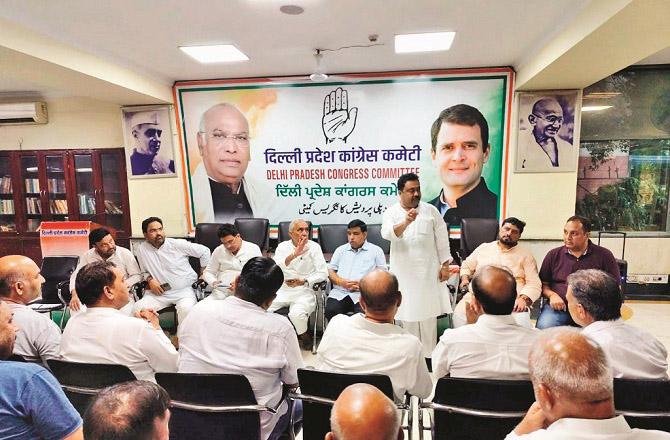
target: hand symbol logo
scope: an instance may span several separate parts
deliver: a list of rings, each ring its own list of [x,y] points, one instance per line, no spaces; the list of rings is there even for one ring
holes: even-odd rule
[[[340,87],[333,91],[325,97],[322,124],[323,130],[327,144],[339,139],[346,142],[347,138],[353,131],[355,127],[358,109],[356,107],[348,108],[348,92]]]

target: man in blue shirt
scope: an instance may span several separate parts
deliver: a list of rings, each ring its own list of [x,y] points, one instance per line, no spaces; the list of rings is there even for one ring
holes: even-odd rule
[[[380,247],[366,241],[367,235],[367,225],[362,221],[357,219],[351,221],[347,227],[348,243],[340,246],[335,251],[329,264],[329,279],[333,285],[326,302],[325,316],[329,320],[338,314],[357,313],[362,312],[359,302],[360,295],[359,288],[359,281],[363,276],[377,268],[387,270],[385,255]]]
[[[30,440],[34,439],[57,440],[83,440],[82,419],[65,396],[58,382],[47,370],[36,364],[0,360],[0,439],[13,439]],[[12,354],[17,328],[12,321],[12,314],[9,308],[4,302],[0,301],[0,359],[6,359]]]

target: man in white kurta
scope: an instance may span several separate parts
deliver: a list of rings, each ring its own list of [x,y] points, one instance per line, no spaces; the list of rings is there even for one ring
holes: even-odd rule
[[[298,386],[297,369],[304,367],[297,339],[291,324],[284,317],[266,311],[275,293],[283,281],[282,271],[270,258],[258,257],[250,260],[245,266],[236,283],[235,295],[219,301],[202,302],[195,306],[179,329],[180,354],[179,373],[228,374],[244,374],[249,381],[259,404],[275,407],[281,402],[282,384]],[[280,418],[287,410],[287,404],[283,402],[275,415],[265,411],[260,415],[262,439],[268,438]]]
[[[139,245],[136,252],[141,268],[150,274],[147,279],[148,285],[143,298],[134,305],[135,312],[145,309],[159,310],[174,304],[177,311],[178,319],[181,323],[190,310],[196,303],[196,299],[192,284],[198,279],[198,275],[189,264],[189,257],[199,258],[201,267],[205,267],[209,264],[210,252],[207,247],[181,239],[166,238],[163,229],[162,220],[156,217],[151,217],[143,221],[142,227],[146,241]]]
[[[136,259],[130,250],[116,245],[111,233],[106,228],[98,228],[91,231],[89,235],[89,241],[92,247],[83,254],[80,257],[77,267],[70,277],[69,287],[72,298],[69,305],[73,312],[79,311],[82,307],[76,292],[75,285],[76,275],[82,267],[90,263],[100,261],[111,261],[124,275],[126,284],[129,288],[134,284],[144,279]],[[130,317],[134,303],[132,296],[129,303],[120,311]]]
[[[391,242],[390,261],[390,271],[396,275],[404,298],[396,316],[402,322],[402,326],[421,340],[424,356],[429,357],[437,342],[436,317],[452,311],[446,281],[449,275],[449,264],[451,260],[447,229],[442,217],[434,206],[420,201],[421,194],[418,176],[414,174],[405,174],[398,179],[399,203],[391,206],[384,212],[381,235]]]
[[[155,372],[177,372],[178,353],[160,327],[157,315],[154,310],[143,310],[138,318],[123,315],[120,310],[128,301],[129,294],[121,271],[107,262],[94,262],[82,268],[78,276],[76,285],[80,299],[88,308],[71,318],[64,331],[61,342],[61,356],[64,360],[72,362],[118,364],[127,366],[139,380],[147,380],[155,382]]]
[[[256,244],[242,240],[238,230],[233,224],[222,224],[218,231],[219,238],[222,244],[215,249],[212,255],[209,263],[203,272],[202,278],[213,288],[212,293],[205,300],[223,299],[232,294],[230,287],[235,278],[239,275],[245,263],[252,258],[262,256],[261,250]]]
[[[283,307],[289,307],[289,318],[294,326],[302,348],[307,349],[311,348],[311,336],[307,330],[308,318],[315,309],[315,301],[313,285],[328,278],[328,268],[320,246],[308,238],[310,233],[308,223],[301,219],[296,219],[289,225],[289,234],[291,239],[279,244],[273,257],[275,261],[283,271],[285,281],[268,311],[275,311]]]
[[[402,401],[406,391],[421,398],[427,398],[432,390],[432,383],[422,351],[421,344],[416,337],[394,323],[394,317],[403,297],[398,290],[397,278],[391,273],[376,269],[364,276],[360,281],[360,305],[364,312],[349,316],[340,314],[333,317],[325,331],[317,353],[315,367],[321,370],[348,373],[374,373],[387,375],[391,379],[396,400]]]

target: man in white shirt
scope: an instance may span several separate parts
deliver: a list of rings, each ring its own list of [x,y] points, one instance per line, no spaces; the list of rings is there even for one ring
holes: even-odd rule
[[[238,230],[233,224],[225,223],[219,227],[217,234],[222,244],[215,249],[212,255],[209,263],[203,272],[203,280],[213,287],[212,293],[204,300],[223,299],[232,294],[230,287],[235,278],[239,275],[245,263],[253,257],[262,256],[261,250],[256,244],[242,240]]]
[[[367,242],[367,226],[362,220],[354,219],[347,226],[348,243],[339,246],[335,251],[328,265],[329,276],[332,286],[327,298],[325,310],[325,315],[328,321],[338,314],[358,313],[362,311],[359,301],[360,294],[359,287],[359,282],[362,277],[376,268],[385,269],[386,263],[383,251],[380,247],[372,243]]]
[[[511,315],[517,298],[516,282],[513,276],[506,268],[488,265],[480,268],[472,280],[471,287],[474,294],[471,303],[466,304],[469,325],[445,331],[432,355],[433,373],[437,379],[448,374],[454,377],[519,380],[528,379],[528,369],[527,362],[529,349],[539,334],[537,330],[519,325]]]
[[[315,300],[313,285],[328,278],[328,269],[320,246],[309,238],[310,230],[307,222],[302,219],[294,219],[289,226],[289,235],[291,239],[283,242],[277,246],[274,259],[283,272],[285,281],[268,311],[274,312],[284,307],[289,307],[289,317],[297,333],[301,348],[305,350],[311,349],[312,343],[311,335],[307,330],[309,316],[315,309]]]
[[[201,267],[206,267],[210,260],[210,252],[207,247],[181,239],[166,238],[164,233],[162,220],[157,217],[149,217],[142,222],[142,229],[146,241],[139,245],[136,252],[142,270],[150,274],[147,279],[147,288],[142,299],[135,304],[133,308],[135,312],[145,309],[159,310],[174,304],[176,308],[178,321],[182,322],[190,310],[197,302],[192,285],[199,277],[190,265],[189,257],[199,258]]]
[[[449,264],[452,260],[450,252],[447,228],[442,217],[435,207],[421,201],[421,190],[418,175],[409,172],[398,179],[399,202],[388,208],[383,215],[381,236],[391,242],[390,259],[390,269],[398,278],[400,290],[403,292],[404,300],[395,318],[402,321],[402,326],[421,340],[424,357],[429,357],[437,341],[436,317],[452,311],[446,281],[450,274]]]
[[[177,372],[178,353],[160,327],[155,310],[144,309],[135,318],[121,314],[120,309],[127,304],[129,293],[120,270],[110,262],[95,262],[81,268],[75,284],[80,299],[87,307],[86,311],[76,315],[70,319],[63,333],[61,344],[61,356],[64,360],[74,362],[115,364],[126,365],[139,380],[147,380],[155,382],[154,372]]]
[[[20,329],[18,333],[14,347],[14,354],[20,355],[30,362],[40,362],[44,363],[49,359],[57,358],[60,350],[61,333],[59,327],[50,319],[49,314],[38,313],[26,305],[41,297],[41,287],[44,280],[40,273],[40,269],[30,258],[19,255],[9,255],[0,258],[0,299],[6,303],[13,314],[14,321]]]
[[[71,274],[69,285],[72,298],[69,305],[72,311],[79,311],[81,308],[81,303],[77,295],[75,287],[76,276],[79,270],[84,266],[90,263],[98,261],[110,261],[123,273],[126,284],[129,287],[143,279],[137,262],[134,256],[130,250],[116,245],[114,239],[109,231],[104,228],[96,228],[90,232],[89,237],[90,249],[81,255],[76,270]],[[131,301],[120,311],[129,316],[131,315],[134,302],[131,297]]]
[[[421,398],[427,398],[432,390],[432,383],[418,338],[394,323],[395,314],[402,301],[397,278],[391,273],[381,270],[375,270],[360,279],[360,304],[364,313],[351,316],[337,315],[329,323],[318,349],[315,366],[319,370],[349,373],[372,373],[385,374],[391,378],[396,399],[402,401],[406,391]]]
[[[665,346],[648,332],[624,322],[620,312],[623,301],[622,295],[617,281],[604,271],[592,269],[578,271],[568,276],[567,280],[568,286],[566,297],[570,314],[575,322],[583,328],[583,334],[599,344],[607,356],[615,378],[668,380],[667,350]]]
[[[282,385],[298,386],[297,369],[303,367],[302,357],[295,333],[291,325],[284,317],[267,311],[285,279],[281,269],[271,258],[255,257],[248,261],[233,284],[234,295],[221,300],[197,304],[179,329],[180,354],[179,373],[244,374],[249,381],[259,404],[276,407],[281,403],[276,414],[265,412],[260,415],[262,439],[276,439],[284,430],[288,424],[287,403],[281,401]]]
[[[565,327],[559,327],[543,330],[531,350],[528,362],[536,400],[524,418],[505,439],[556,440],[562,439],[581,440],[597,439],[618,440],[653,440],[670,439],[670,433],[665,432],[630,428],[623,416],[616,416],[613,394],[613,377],[604,351],[576,329]]]
[[[488,243],[484,243],[477,247],[462,263],[460,273],[460,287],[468,286],[472,277],[478,268],[487,265],[495,265],[505,267],[513,274],[517,283],[517,297],[512,315],[519,324],[532,328],[529,308],[540,296],[542,284],[539,278],[536,261],[530,250],[518,244],[526,223],[512,216],[503,220],[499,233],[499,240]],[[458,304],[454,312],[454,328],[466,324],[465,303],[471,301],[472,293],[468,292]]]

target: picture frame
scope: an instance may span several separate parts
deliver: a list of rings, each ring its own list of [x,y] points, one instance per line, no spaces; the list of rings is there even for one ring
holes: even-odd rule
[[[135,106],[122,108],[122,119],[124,138],[124,147],[127,165],[128,179],[134,179],[170,177],[176,177],[175,159],[172,124],[173,111],[171,105],[156,105],[154,106]]]

